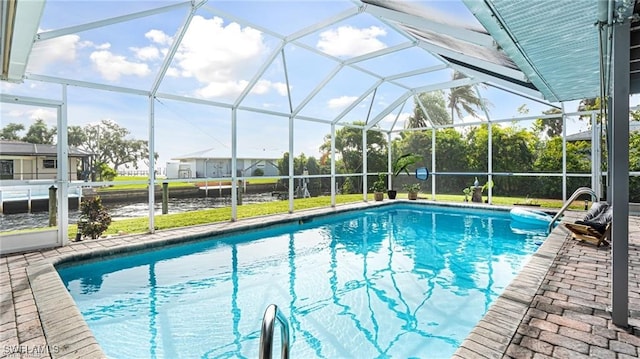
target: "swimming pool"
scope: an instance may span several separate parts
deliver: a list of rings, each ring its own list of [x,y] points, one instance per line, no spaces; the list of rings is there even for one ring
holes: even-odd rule
[[[497,297],[519,271],[543,238],[542,232],[512,230],[508,212],[400,204],[379,208],[320,217],[301,223],[279,225],[230,236],[100,261],[58,268],[60,275],[105,353],[112,358],[257,357],[262,315],[268,304],[276,303],[290,321],[292,358],[450,357]]]

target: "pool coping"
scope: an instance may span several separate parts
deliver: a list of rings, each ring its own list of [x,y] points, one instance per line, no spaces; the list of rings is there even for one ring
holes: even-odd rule
[[[424,200],[414,201],[402,200],[352,203],[331,207],[244,219],[234,222],[224,222],[160,231],[153,234],[128,235],[73,243],[67,246],[54,249],[23,253],[27,258],[26,273],[44,335],[45,345],[51,358],[99,358],[106,357],[96,340],[58,274],[56,266],[72,262],[95,259],[125,253],[196,241],[215,236],[303,220],[320,215],[328,215],[401,203],[429,205],[444,207],[467,208],[508,211],[512,207],[466,203],[446,203]],[[492,304],[486,314],[466,338],[453,356],[463,358],[483,356],[492,357],[502,357],[516,331],[555,257],[567,237],[556,228],[505,290]],[[10,254],[1,257],[9,262],[10,258],[22,254]]]
[[[475,358],[479,357],[494,358],[501,358],[505,355],[513,337],[515,336],[548,272],[553,264],[558,254],[568,237],[567,233],[561,230],[560,226],[556,226],[538,249],[527,262],[522,269],[510,283],[499,297],[493,302],[484,316],[475,326],[454,354],[452,358]],[[568,217],[572,221],[579,218],[575,213],[565,212],[565,221]]]

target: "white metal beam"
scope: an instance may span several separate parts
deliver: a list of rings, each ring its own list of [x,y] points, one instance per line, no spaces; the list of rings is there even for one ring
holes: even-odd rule
[[[437,65],[425,68],[418,69],[401,73],[396,74],[396,75],[384,77],[386,81],[391,81],[403,78],[415,76],[427,73],[443,70],[448,68],[448,66],[444,64],[439,64],[441,65]]]
[[[56,108],[62,105],[64,101],[57,100],[38,98],[19,95],[12,95],[0,93],[0,102],[5,103],[14,103],[23,105],[27,105],[49,107]]]
[[[69,149],[68,142],[67,93],[67,88],[63,84],[62,89],[62,105],[58,107],[57,126],[57,142],[56,146],[57,158],[57,181],[58,186],[57,197],[59,207],[58,210],[58,240],[61,246],[67,245],[68,239],[68,227],[69,217],[68,192],[70,179],[69,176]]]
[[[33,74],[26,74],[25,79],[50,83],[54,83],[64,85],[69,85],[78,87],[89,88],[108,91],[130,94],[146,96],[150,95],[150,91],[117,86],[100,84],[91,82],[68,79],[50,76]]]
[[[114,24],[154,15],[163,13],[186,7],[190,7],[193,1],[186,1],[184,2],[157,8],[139,12],[97,21],[79,25],[72,26],[60,29],[42,32],[36,35],[36,42],[42,41],[54,38],[89,30]]]
[[[164,78],[165,74],[171,63],[178,48],[181,43],[184,36],[188,30],[190,24],[198,8],[202,3],[198,5],[194,5],[186,16],[181,27],[177,30],[177,34],[173,37],[173,42],[170,47],[156,76],[150,90],[150,96],[155,96],[161,83]]]
[[[375,83],[368,89],[364,92],[355,100],[340,113],[332,122],[333,123],[337,123],[356,106],[366,98],[366,97],[383,83],[383,80],[380,79]]]
[[[283,48],[286,43],[282,40],[280,44],[263,63],[254,76],[249,82],[238,97],[234,103],[233,107],[238,107],[243,100],[244,100],[251,90],[264,74],[267,69],[273,62],[277,56],[277,55],[281,53]]]
[[[481,81],[469,78],[460,79],[429,85],[415,88],[414,92],[419,93],[426,92],[430,92],[434,91],[439,90],[454,88],[462,86],[472,85]]]
[[[392,103],[374,118],[372,122],[366,126],[367,130],[372,128],[394,109],[396,108],[403,102],[412,95],[412,91],[407,91]]]
[[[349,65],[364,61],[378,57],[388,54],[400,51],[413,47],[415,47],[415,43],[406,42],[394,46],[388,47],[375,51],[358,56],[356,56],[344,61],[344,65]]]
[[[312,91],[308,95],[295,109],[292,114],[294,116],[298,114],[313,98],[318,92],[322,90],[329,81],[343,68],[343,64],[338,64]]]
[[[426,108],[420,99],[418,93],[415,93],[414,96],[415,101],[416,101],[423,112],[425,116],[431,125],[432,129],[435,125],[430,117],[428,112]]]
[[[238,17],[232,14],[226,12],[207,4],[202,7],[203,9],[208,11],[214,15],[220,16],[226,20],[230,20],[235,22],[241,25],[249,27],[279,39],[284,40],[284,36],[273,31],[267,28],[250,22],[244,19]]]
[[[165,93],[156,93],[156,98],[160,98],[172,100],[177,101],[197,104],[218,107],[222,108],[231,109],[232,105],[230,104],[214,101],[184,96]]]
[[[297,31],[290,35],[286,37],[286,41],[294,41],[317,31],[321,29],[326,28],[341,21],[345,20],[356,15],[361,12],[361,8],[355,7],[343,11],[329,18]]]

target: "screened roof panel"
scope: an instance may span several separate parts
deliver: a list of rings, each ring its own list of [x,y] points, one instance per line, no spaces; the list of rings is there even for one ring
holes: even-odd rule
[[[80,25],[109,18],[124,16],[135,13],[147,11],[161,7],[166,7],[173,6],[177,8],[182,8],[184,14],[190,7],[190,1],[180,0],[164,0],[160,3],[151,1],[113,0],[105,1],[103,0],[93,1],[46,0],[44,12],[40,24],[40,30],[50,30]]]
[[[281,40],[247,26],[243,26],[235,22],[212,15],[202,9],[192,19],[189,27],[180,44],[161,84],[160,91],[166,93],[171,93],[225,103],[234,103],[255,77],[259,75],[259,71],[268,60],[280,46]]]
[[[394,79],[394,82],[398,83],[409,88],[414,88],[422,86],[425,84],[434,83],[443,83],[451,80],[453,72],[454,71],[450,68],[430,67],[432,68],[426,68],[426,70],[437,68],[441,68],[438,70],[430,71],[426,71],[423,73],[414,76],[410,76]]]
[[[274,59],[264,71],[261,76],[251,89],[241,101],[239,106],[262,109],[284,113],[290,113],[289,94],[281,53],[278,53]]]
[[[388,114],[381,119],[377,124],[377,126],[384,130],[390,131],[404,128],[408,117],[412,115],[413,107],[413,100],[410,96],[406,101],[395,108]]]
[[[77,33],[70,33],[41,40],[35,42],[27,71],[32,74],[40,74],[76,80],[148,90],[155,79],[176,33],[187,14],[186,9],[182,8],[169,12],[88,29]],[[46,38],[50,33],[46,31],[40,34]]]
[[[404,97],[410,96],[410,91],[404,88],[385,82],[376,88],[373,101],[370,112],[366,119],[365,123],[372,125],[376,124],[388,115],[392,111],[405,101],[401,100]]]
[[[390,77],[413,71],[430,68],[444,64],[443,62],[422,49],[415,46],[412,46],[405,49],[400,50],[387,54],[358,62],[356,65],[385,77]]]
[[[366,13],[359,13],[357,15],[327,26],[299,39],[298,41],[316,49],[321,52],[328,55],[342,60],[355,58],[378,52],[395,46],[407,42],[407,38],[398,32],[389,27],[374,17]]]
[[[332,120],[346,108],[357,100],[364,92],[375,84],[377,79],[367,74],[349,67],[342,67],[318,92],[298,114],[313,117],[319,117],[319,114],[324,114],[323,118],[330,121]],[[365,119],[359,119],[361,122]]]
[[[332,18],[350,9],[355,9],[356,5],[352,1],[344,0],[332,0],[329,7],[325,1],[218,1],[206,3],[213,9],[218,9],[222,12],[231,13],[254,24],[267,28],[283,36],[288,36],[306,28],[315,23]]]
[[[228,148],[230,154],[231,142],[230,138],[231,124],[229,120],[231,113],[229,109],[218,107],[201,105],[180,101],[175,101],[167,99],[157,99],[155,105],[156,122],[154,128],[156,139],[156,144],[162,159],[166,161],[182,155],[211,148]]]
[[[338,63],[324,56],[319,56],[308,49],[290,44],[285,45],[285,62],[294,111],[314,92],[314,90],[338,68]]]

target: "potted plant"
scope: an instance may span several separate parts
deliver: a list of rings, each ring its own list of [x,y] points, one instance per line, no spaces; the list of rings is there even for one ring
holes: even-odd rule
[[[407,184],[403,185],[403,190],[407,191],[409,200],[416,200],[417,198],[418,193],[420,190],[420,184],[418,183],[415,183],[411,184]]]
[[[461,191],[463,192],[465,197],[464,198],[464,202],[468,202],[469,195],[470,197],[472,192],[472,187],[466,187]]]
[[[379,173],[378,175],[378,179],[374,182],[373,183],[371,189],[374,193],[374,197],[375,201],[382,201],[384,197],[384,192],[387,188],[386,184],[385,183],[385,177],[386,177],[384,173]]]
[[[468,202],[468,197],[471,196],[472,202],[482,202],[482,196],[485,190],[493,187],[494,183],[491,181],[486,182],[483,186],[479,186],[476,178],[474,185],[466,188],[462,190],[465,196],[464,202]]]
[[[410,175],[408,167],[413,165],[421,160],[422,156],[411,153],[407,153],[402,155],[396,159],[393,165],[393,174],[396,178],[400,173],[404,171],[408,175]],[[389,189],[387,192],[389,199],[396,199],[397,191],[393,189]]]

